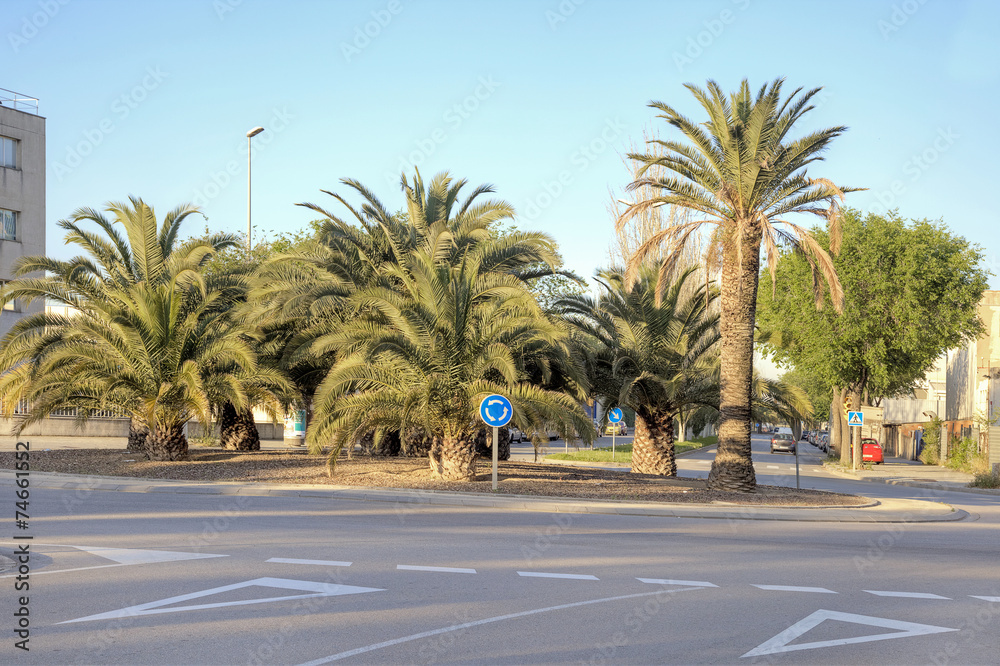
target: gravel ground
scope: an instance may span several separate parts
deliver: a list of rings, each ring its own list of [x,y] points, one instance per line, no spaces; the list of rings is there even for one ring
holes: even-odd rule
[[[477,465],[478,477],[476,482],[444,482],[431,478],[427,460],[420,458],[375,458],[357,455],[339,459],[333,477],[327,475],[326,456],[282,451],[240,452],[192,448],[188,462],[152,462],[126,451],[102,449],[31,451],[31,471],[156,479],[279,484],[307,484],[409,489],[447,490],[465,492],[491,492],[491,462],[481,459]],[[704,480],[684,477],[670,478],[548,464],[508,461],[499,463],[499,492],[509,494],[650,502],[715,503],[797,506],[851,506],[870,503],[869,498],[827,492],[758,485],[756,492],[749,494],[707,490]],[[14,469],[14,452],[0,452],[0,469]]]

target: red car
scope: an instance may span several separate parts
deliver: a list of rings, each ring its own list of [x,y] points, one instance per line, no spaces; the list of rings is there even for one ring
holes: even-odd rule
[[[869,462],[877,464],[884,464],[884,457],[882,448],[878,441],[872,438],[862,438],[862,462]],[[851,454],[853,458],[853,445]]]

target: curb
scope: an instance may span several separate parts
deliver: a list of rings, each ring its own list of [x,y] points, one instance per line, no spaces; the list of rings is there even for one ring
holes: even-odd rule
[[[32,487],[71,490],[187,494],[226,496],[303,497],[390,503],[397,505],[397,510],[427,506],[450,506],[543,512],[737,520],[758,520],[816,522],[886,523],[944,522],[959,521],[969,517],[968,513],[943,503],[917,500],[893,499],[856,507],[779,507],[775,506],[647,503],[607,500],[558,499],[524,495],[499,495],[426,490],[366,489],[350,486],[286,485],[251,485],[229,482],[206,484],[201,482],[90,476],[83,479],[71,474],[33,472]],[[0,486],[12,485],[13,471],[1,470]]]
[[[992,496],[1000,496],[1000,489],[992,489],[976,488],[931,481],[917,481],[906,478],[892,478],[884,477],[874,478],[861,476],[848,472],[834,469],[824,465],[824,470],[831,474],[842,478],[871,483],[935,490],[953,492],[959,492]]]

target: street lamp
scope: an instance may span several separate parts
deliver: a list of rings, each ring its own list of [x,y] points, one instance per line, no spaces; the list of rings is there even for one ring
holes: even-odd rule
[[[252,246],[251,237],[252,232],[251,219],[251,142],[253,137],[264,131],[263,127],[258,126],[253,128],[246,133],[248,140],[248,181],[247,226],[247,254],[249,258]]]

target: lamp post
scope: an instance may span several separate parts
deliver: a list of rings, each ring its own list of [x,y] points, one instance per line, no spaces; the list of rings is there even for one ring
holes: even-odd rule
[[[252,155],[251,144],[252,138],[263,131],[263,127],[257,126],[248,131],[246,134],[248,141],[248,187],[247,210],[247,254],[249,258],[252,246],[251,236],[252,234],[251,217],[251,153]]]

